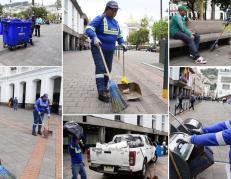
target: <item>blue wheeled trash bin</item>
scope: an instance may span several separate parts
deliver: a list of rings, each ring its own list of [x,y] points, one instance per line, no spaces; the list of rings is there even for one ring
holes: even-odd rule
[[[11,50],[15,49],[18,46],[22,46],[27,47],[27,44],[30,43],[32,44],[31,35],[31,21],[29,20],[11,19],[2,19],[1,23],[3,28],[2,30],[3,32],[3,41],[4,47],[8,47]]]
[[[16,177],[6,169],[0,164],[0,178],[3,179],[16,179]]]
[[[1,19],[0,21],[0,34],[1,36],[3,32],[2,28]]]

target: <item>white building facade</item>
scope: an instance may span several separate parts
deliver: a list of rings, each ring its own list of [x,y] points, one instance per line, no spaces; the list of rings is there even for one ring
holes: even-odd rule
[[[89,43],[88,39],[84,41],[81,39],[84,33],[84,30],[88,22],[87,16],[84,14],[76,0],[64,0],[63,5],[64,14],[63,15],[63,40],[64,44],[63,47],[65,51],[74,50],[80,49],[79,48],[80,43],[88,47],[89,47]]]
[[[60,113],[63,102],[62,93],[62,69],[58,67],[57,68],[51,67],[0,67],[0,104],[8,104],[10,98],[14,98],[17,97],[20,107],[28,109],[32,109],[35,101],[41,96],[45,93],[47,93],[49,97],[50,105],[52,108],[52,112],[56,113]]]
[[[160,114],[154,115],[147,114],[139,115],[132,114],[129,114],[125,115],[94,115],[94,116],[111,120],[119,121],[125,123],[134,125],[151,129],[158,131],[164,132],[168,132],[168,117],[169,116]]]
[[[231,95],[231,69],[219,69],[218,74],[217,87],[216,92],[217,90],[217,97],[220,98],[226,96]]]

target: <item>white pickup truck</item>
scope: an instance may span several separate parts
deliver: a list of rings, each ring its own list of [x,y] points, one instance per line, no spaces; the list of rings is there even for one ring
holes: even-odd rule
[[[155,152],[156,148],[152,144],[150,140],[146,135],[134,134],[122,134],[114,136],[112,142],[104,144],[97,143],[95,147],[90,148],[87,153],[88,158],[88,162],[90,162],[89,167],[92,170],[106,174],[127,174],[136,173],[140,175],[140,176],[144,178],[147,168],[147,163],[152,162],[156,162],[157,156]]]

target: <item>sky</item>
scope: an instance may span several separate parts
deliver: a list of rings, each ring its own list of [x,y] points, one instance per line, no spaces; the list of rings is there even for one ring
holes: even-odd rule
[[[56,1],[57,0],[43,0],[43,4],[46,5],[54,4]],[[5,4],[9,4],[10,2],[10,0],[0,0],[0,4],[4,5]],[[19,2],[27,1],[31,3],[33,1],[31,0],[12,0],[12,3]],[[35,0],[35,4],[36,3],[42,4],[42,0]]]
[[[152,17],[153,20],[156,21],[160,19],[160,0],[116,0],[118,3],[120,8],[121,8],[118,12],[116,18],[119,22],[120,24],[123,23],[132,15],[133,18],[138,21],[147,14],[148,17]],[[77,0],[80,6],[83,11],[88,17],[88,18],[93,19],[94,17],[103,13],[106,3],[110,0]],[[163,6],[163,17],[168,15],[169,14],[165,11],[168,9],[169,4],[169,0],[162,0]]]

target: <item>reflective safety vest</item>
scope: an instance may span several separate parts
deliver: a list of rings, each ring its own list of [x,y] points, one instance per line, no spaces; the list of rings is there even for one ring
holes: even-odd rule
[[[94,37],[98,37],[102,44],[102,49],[106,50],[107,51],[112,51],[115,49],[116,41],[120,44],[124,43],[123,37],[118,23],[114,18],[112,19],[104,15],[99,15],[101,16],[98,16],[89,23],[85,30],[85,34],[91,39],[92,39],[92,45],[94,42]]]
[[[73,141],[69,146],[69,152],[71,156],[71,160],[73,164],[80,163],[82,163],[83,160],[82,153],[80,146],[78,144],[74,144]]]
[[[44,102],[40,97],[39,100],[38,98],[34,105],[34,109],[38,112],[46,113],[50,114],[49,102],[47,101]]]

